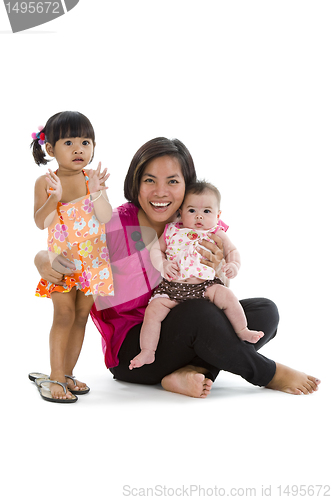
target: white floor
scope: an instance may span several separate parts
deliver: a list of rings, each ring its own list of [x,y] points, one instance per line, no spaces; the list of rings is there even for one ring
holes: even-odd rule
[[[277,499],[279,487],[329,484],[330,466],[327,459],[331,447],[330,414],[330,377],[328,370],[311,362],[311,369],[323,380],[319,392],[308,396],[294,396],[251,386],[240,378],[226,373],[221,373],[207,399],[201,400],[165,392],[160,386],[138,386],[115,381],[103,365],[99,341],[90,322],[86,341],[77,372],[91,386],[91,392],[72,405],[50,404],[41,399],[35,386],[27,378],[28,371],[44,369],[36,362],[21,355],[21,364],[10,376],[11,386],[5,386],[2,430],[4,434],[2,454],[5,458],[5,483],[10,485],[12,499],[32,491],[35,499],[58,499],[60,495],[64,499],[115,498],[158,495],[179,497],[204,495],[216,497],[231,494],[236,497],[233,488],[238,488],[238,496],[267,496],[272,492]],[[277,338],[273,349],[278,352]]]

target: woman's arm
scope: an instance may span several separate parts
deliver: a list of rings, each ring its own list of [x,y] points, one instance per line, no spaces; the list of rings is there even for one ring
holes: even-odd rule
[[[42,278],[55,284],[65,284],[64,279],[63,281],[64,274],[72,274],[73,270],[76,268],[75,264],[67,260],[64,256],[43,250],[36,254],[34,262],[37,269]]]

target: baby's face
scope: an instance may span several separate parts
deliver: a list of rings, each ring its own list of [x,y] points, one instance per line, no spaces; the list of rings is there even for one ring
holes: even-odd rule
[[[186,196],[181,211],[181,217],[184,227],[199,230],[207,230],[218,224],[218,219],[221,213],[219,209],[217,199],[214,193],[210,191],[205,191],[200,194],[195,194],[191,193]]]

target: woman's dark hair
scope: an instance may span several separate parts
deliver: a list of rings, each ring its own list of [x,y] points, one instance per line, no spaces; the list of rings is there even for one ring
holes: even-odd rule
[[[79,112],[71,111],[65,111],[53,115],[47,122],[44,128],[40,132],[45,134],[45,143],[48,142],[54,147],[57,141],[64,138],[74,137],[82,137],[91,139],[95,145],[95,137],[94,130],[91,123],[87,117]],[[37,138],[32,141],[31,145],[34,159],[38,166],[41,164],[46,165],[50,160],[46,160],[46,155],[43,149],[39,143]]]
[[[140,207],[138,199],[141,179],[145,168],[150,161],[158,157],[165,156],[175,157],[179,161],[186,186],[196,180],[196,173],[194,163],[190,153],[184,144],[177,139],[169,139],[162,137],[158,137],[147,142],[137,151],[132,160],[124,182],[124,195],[127,200],[136,206]]]
[[[185,196],[192,193],[193,194],[202,194],[203,192],[210,191],[214,194],[217,200],[218,208],[220,208],[221,196],[219,190],[212,184],[208,182],[203,179],[204,180],[198,180],[186,186]]]

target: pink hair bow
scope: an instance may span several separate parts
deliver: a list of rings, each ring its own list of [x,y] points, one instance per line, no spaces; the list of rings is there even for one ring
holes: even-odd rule
[[[43,145],[45,142],[45,134],[42,132],[41,132],[44,128],[44,126],[40,126],[38,127],[39,131],[38,133],[32,133],[31,135],[34,140],[38,139],[38,143],[41,145]]]

